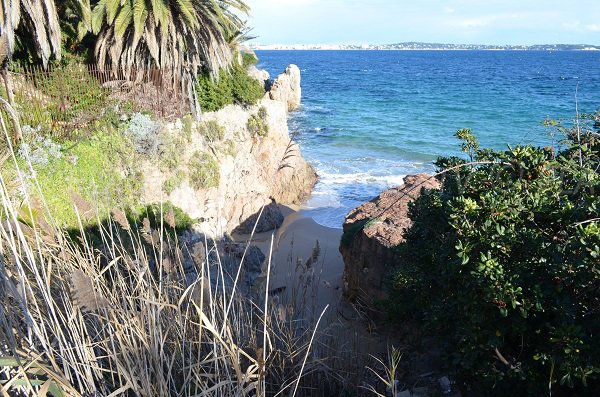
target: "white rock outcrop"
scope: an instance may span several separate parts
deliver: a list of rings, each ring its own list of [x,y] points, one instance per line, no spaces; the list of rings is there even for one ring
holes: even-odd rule
[[[216,142],[211,142],[194,125],[191,140],[181,152],[180,170],[163,171],[157,162],[148,160],[143,166],[144,177],[143,200],[148,203],[168,200],[188,213],[191,217],[201,219],[203,232],[215,237],[229,233],[273,200],[281,204],[299,204],[308,197],[316,180],[315,172],[302,156],[298,145],[289,138],[287,119],[287,104],[264,98],[257,106],[247,108],[231,105],[219,111],[203,114],[201,123],[214,122],[223,127],[224,136]],[[192,156],[198,153],[210,153],[219,165],[220,182],[218,186],[200,190],[194,190],[187,177],[167,195],[163,184],[178,172],[189,172],[185,168]],[[252,133],[248,127],[251,119],[261,118],[261,113],[269,132],[263,136]],[[169,124],[167,133],[173,135],[184,133],[180,124]]]
[[[296,110],[300,106],[301,100],[301,75],[299,67],[291,63],[283,73],[276,78],[268,94],[270,99],[286,103],[288,111]]]
[[[248,75],[253,78],[259,81],[264,85],[266,86],[267,82],[269,81],[270,77],[269,73],[267,71],[262,69],[259,69],[255,66],[253,65],[248,68]]]

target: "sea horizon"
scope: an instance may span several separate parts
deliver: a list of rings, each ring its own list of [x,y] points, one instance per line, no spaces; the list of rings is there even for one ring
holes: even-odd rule
[[[401,185],[405,175],[436,170],[433,163],[439,156],[461,155],[457,139],[452,135],[460,128],[471,128],[483,146],[503,151],[508,145],[529,144],[536,146],[558,145],[558,138],[550,136],[551,131],[543,125],[545,119],[573,119],[576,112],[576,94],[579,110],[587,112],[596,111],[600,89],[600,54],[596,52],[547,51],[330,51],[257,51],[259,66],[275,76],[291,63],[297,64],[302,72],[302,107],[290,115],[290,131],[299,143],[303,154],[316,169],[321,178],[303,211],[323,226],[341,228],[346,214],[353,208],[373,198],[388,188]]]

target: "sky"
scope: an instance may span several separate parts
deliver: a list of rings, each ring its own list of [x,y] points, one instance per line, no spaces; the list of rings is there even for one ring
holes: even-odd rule
[[[387,44],[412,41],[460,44],[585,44],[600,45],[600,0],[450,0],[446,1],[414,0],[246,0],[252,9],[248,19],[249,25],[253,27],[252,35],[259,36],[252,43],[261,44]]]

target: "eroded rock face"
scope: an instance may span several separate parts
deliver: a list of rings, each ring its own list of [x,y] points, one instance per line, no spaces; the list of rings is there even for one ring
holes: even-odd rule
[[[397,246],[404,241],[404,233],[412,224],[408,216],[408,203],[421,195],[421,188],[430,189],[436,189],[440,187],[439,182],[427,174],[408,175],[404,179],[404,185],[388,190],[369,202],[365,203],[353,210],[347,215],[343,227],[344,233],[340,248],[345,263],[344,278],[344,293],[347,298],[354,300],[358,299],[369,306],[376,300],[386,299],[387,295],[385,282],[388,276],[388,271],[394,263],[393,248]]]
[[[301,75],[298,66],[291,63],[282,74],[277,77],[272,86],[269,93],[270,99],[277,101],[283,102],[287,104],[288,111],[292,111],[298,108],[301,102]]]
[[[266,89],[270,89],[270,87],[267,87],[270,77],[269,73],[265,70],[259,69],[255,66],[253,65],[248,68],[248,75],[253,78],[261,82]]]
[[[280,208],[274,199],[269,205],[265,206],[263,210],[247,218],[240,226],[235,229],[235,233],[246,234],[251,234],[254,229],[256,233],[261,233],[274,230],[280,227],[284,221],[284,216]]]
[[[181,158],[179,168],[170,171],[161,169],[160,161],[148,160],[142,167],[144,178],[143,201],[150,202],[170,201],[185,211],[193,218],[202,219],[202,231],[213,238],[230,233],[247,219],[258,212],[263,205],[268,206],[273,200],[284,205],[299,204],[308,197],[316,181],[314,169],[305,161],[297,144],[291,141],[288,131],[286,103],[265,99],[256,106],[248,108],[232,105],[211,113],[204,113],[201,123],[216,123],[223,128],[224,136],[212,141],[202,134],[202,128],[192,127],[191,141],[176,154]],[[205,189],[194,189],[190,183],[188,165],[193,156],[199,153],[207,153],[218,163],[219,185]],[[268,133],[264,136],[253,135],[248,128],[249,119],[260,114],[260,108],[264,108],[265,122],[268,126]],[[180,172],[187,176],[168,194],[164,189],[165,181],[172,180]],[[175,136],[184,133],[182,123],[174,123],[166,127],[166,133]]]

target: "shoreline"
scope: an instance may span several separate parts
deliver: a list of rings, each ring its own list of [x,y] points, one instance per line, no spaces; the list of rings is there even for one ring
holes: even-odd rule
[[[265,272],[268,265],[271,242],[273,237],[273,250],[271,254],[271,275],[269,285],[269,291],[287,291],[287,293],[278,293],[281,300],[288,300],[297,295],[298,290],[302,288],[306,289],[306,284],[310,282],[311,291],[306,298],[310,298],[311,310],[319,313],[329,304],[328,315],[338,312],[342,299],[344,263],[339,249],[339,245],[342,234],[342,229],[335,229],[320,225],[312,218],[304,214],[302,209],[298,206],[289,206],[279,205],[284,217],[284,222],[279,228],[270,232],[256,233],[251,240],[249,235],[236,234],[231,237],[237,242],[248,243],[258,247],[266,255]],[[307,273],[312,279],[308,280]]]
[[[343,230],[322,226],[305,214],[299,206],[280,206],[285,218],[280,228],[270,232],[258,233],[251,240],[249,235],[236,234],[232,236],[234,241],[257,246],[266,256],[263,273],[252,288],[264,295],[271,241],[273,237],[273,248],[271,259],[271,269],[268,289],[271,302],[296,321],[300,321],[309,328],[313,326],[323,311],[327,308],[319,325],[319,334],[331,343],[330,349],[340,356],[357,374],[364,371],[364,367],[371,357],[384,357],[388,354],[390,346],[401,346],[400,339],[384,327],[380,328],[360,303],[350,302],[343,298],[345,265],[339,247]],[[313,257],[317,240],[318,244],[317,255]]]

